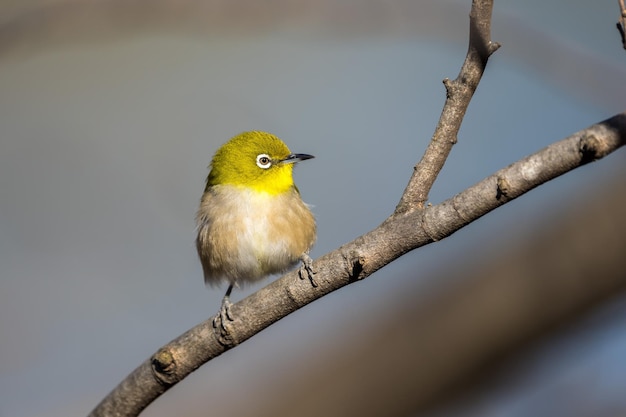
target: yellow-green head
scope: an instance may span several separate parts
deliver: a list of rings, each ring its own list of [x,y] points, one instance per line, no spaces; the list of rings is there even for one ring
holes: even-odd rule
[[[212,160],[210,173],[207,179],[207,189],[212,186],[224,184],[251,188],[257,191],[278,194],[286,192],[294,187],[292,171],[294,163],[314,157],[310,154],[293,154],[285,144],[277,137],[269,133],[257,131],[248,131],[235,136],[217,150]]]

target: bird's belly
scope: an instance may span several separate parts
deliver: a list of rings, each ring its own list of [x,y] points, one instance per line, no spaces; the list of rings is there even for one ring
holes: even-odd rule
[[[302,201],[297,193],[278,196],[244,190],[222,190],[211,197],[214,201],[208,201],[203,204],[204,215],[199,227],[204,229],[206,238],[203,242],[206,261],[203,261],[206,282],[216,283],[222,280],[238,283],[257,281],[268,275],[282,273],[297,263],[301,256],[313,245],[315,238],[315,221],[310,211]]]

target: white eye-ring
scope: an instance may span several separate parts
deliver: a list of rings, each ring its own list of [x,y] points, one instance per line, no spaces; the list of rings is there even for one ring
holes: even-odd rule
[[[267,169],[272,165],[272,161],[268,154],[259,154],[256,158],[256,165],[263,169]]]

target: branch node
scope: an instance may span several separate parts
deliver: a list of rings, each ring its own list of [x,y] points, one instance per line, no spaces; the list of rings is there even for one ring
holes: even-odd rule
[[[581,137],[579,144],[579,150],[581,154],[582,161],[586,163],[596,160],[601,153],[602,142],[593,134],[588,134]]]
[[[497,184],[496,199],[499,200],[504,197],[508,197],[509,190],[511,189],[510,185],[505,177],[501,176],[497,176]]]
[[[446,98],[448,99],[452,96],[453,81],[446,77],[442,81],[446,89]]]
[[[151,362],[152,370],[157,381],[163,385],[168,386],[175,384],[178,380],[176,373],[177,365],[173,355],[169,349],[161,349],[153,355]]]
[[[458,205],[457,201],[459,198],[459,194],[458,194],[453,197],[452,202],[452,206],[454,210],[454,211],[463,222],[465,224],[469,223],[471,221],[470,220],[467,216],[463,214],[463,211],[458,207],[463,207],[463,204]]]
[[[489,56],[496,52],[501,46],[501,45],[499,42],[489,41],[487,48],[488,54]]]
[[[431,231],[429,227],[429,223],[426,217],[428,213],[432,211],[432,209],[430,210],[427,209],[422,211],[421,222],[421,227],[424,232],[429,239],[433,242],[436,242],[440,240],[436,235],[436,234]]]
[[[364,265],[367,259],[357,250],[352,250],[348,254],[344,254],[344,258],[346,261],[346,268],[350,283],[361,279],[361,275],[364,269]]]

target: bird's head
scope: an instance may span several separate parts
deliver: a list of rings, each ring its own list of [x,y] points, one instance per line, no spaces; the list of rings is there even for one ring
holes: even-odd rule
[[[294,186],[292,171],[294,163],[314,157],[310,154],[293,154],[281,139],[269,133],[257,131],[248,131],[235,136],[217,150],[211,162],[211,170],[207,180],[207,187],[224,184],[250,188],[255,190],[272,194],[278,194],[286,192]]]

